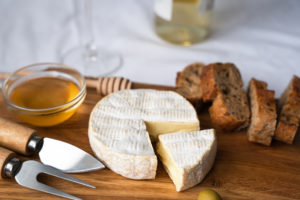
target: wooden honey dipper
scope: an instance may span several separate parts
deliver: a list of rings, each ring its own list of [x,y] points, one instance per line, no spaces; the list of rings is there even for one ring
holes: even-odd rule
[[[175,91],[176,89],[175,87],[152,84],[133,82],[128,79],[121,77],[102,77],[96,78],[86,77],[86,84],[88,88],[96,88],[98,94],[102,95],[102,96],[118,91],[126,89],[151,89],[166,90],[170,90]]]
[[[121,77],[101,77],[97,78],[89,77],[85,77],[86,83],[87,88],[95,88],[98,94],[102,96],[118,91],[126,89],[151,89],[166,90],[170,90],[175,91],[176,89],[175,87],[152,84],[133,82],[128,79]],[[10,74],[8,73],[0,73],[0,80],[5,80]]]

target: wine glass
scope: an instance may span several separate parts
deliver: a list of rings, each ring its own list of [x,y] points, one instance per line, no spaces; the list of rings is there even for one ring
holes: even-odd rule
[[[95,42],[95,38],[93,33],[92,10],[92,0],[84,0],[83,23],[84,32],[86,33],[87,41],[85,45],[76,47],[72,49],[67,52],[62,57],[62,63],[72,66],[80,71],[84,74],[88,76],[103,76],[108,75],[116,71],[121,67],[122,63],[122,57],[118,53],[98,48]]]

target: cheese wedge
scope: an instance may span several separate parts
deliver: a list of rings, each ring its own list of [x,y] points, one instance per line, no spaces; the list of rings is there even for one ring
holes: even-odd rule
[[[133,179],[155,179],[157,164],[157,159],[152,146],[150,138],[155,141],[158,137],[158,135],[172,132],[183,131],[194,131],[200,129],[197,114],[192,105],[184,98],[175,92],[142,89],[138,90],[124,90],[108,95],[98,102],[91,113],[89,124],[89,139],[91,147],[98,158],[109,168],[113,171],[125,177]]]
[[[213,129],[204,130],[191,132],[181,132],[173,133],[169,134],[159,135],[159,141],[157,144],[157,152],[166,170],[176,187],[176,191],[182,191],[194,186],[201,182],[209,171],[213,165],[215,158],[217,147],[215,135],[215,131]]]

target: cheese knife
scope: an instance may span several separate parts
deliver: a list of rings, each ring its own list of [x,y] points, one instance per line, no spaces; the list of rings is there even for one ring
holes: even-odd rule
[[[42,163],[46,164],[61,170],[67,173],[80,173],[85,172],[92,171],[104,168],[104,165],[98,160],[86,152],[82,150],[77,147],[62,141],[57,140],[49,138],[42,138],[37,135],[35,130],[4,119],[0,117],[0,146],[2,146],[24,155],[29,156],[35,153],[38,153]]]

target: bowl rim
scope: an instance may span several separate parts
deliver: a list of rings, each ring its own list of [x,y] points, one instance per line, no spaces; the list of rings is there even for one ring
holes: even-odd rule
[[[83,97],[83,99],[86,95],[86,83],[85,78],[79,71],[72,67],[64,64],[63,63],[49,62],[39,62],[41,63],[36,63],[28,65],[25,66],[18,69],[9,75],[3,82],[1,91],[5,101],[8,105],[18,110],[32,112],[41,112],[52,111],[59,112],[58,108],[59,109],[62,108],[66,109],[74,104],[78,101]],[[5,92],[7,83],[11,78],[14,75],[19,72],[32,67],[36,66],[40,66],[42,65],[48,65],[59,66],[63,68],[71,69],[77,73],[82,81],[82,86],[80,90],[76,96],[72,100],[60,105],[52,107],[46,108],[39,108],[41,109],[23,107],[16,104],[12,102],[6,94]],[[51,113],[47,113],[47,115],[49,114],[53,114]],[[28,75],[23,75],[26,76]]]

